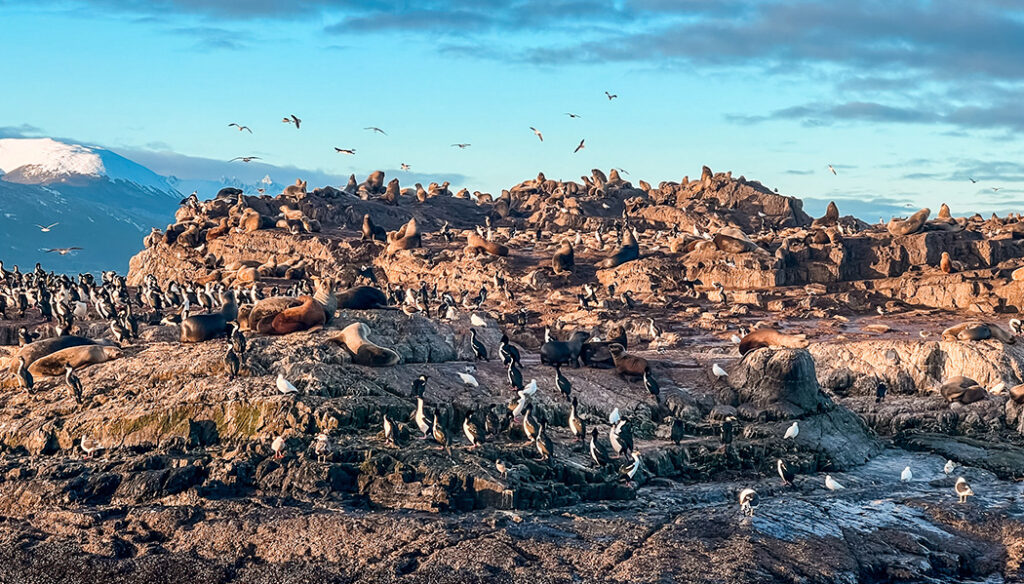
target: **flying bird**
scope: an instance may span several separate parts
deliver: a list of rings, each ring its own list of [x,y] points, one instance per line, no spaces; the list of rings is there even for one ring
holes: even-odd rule
[[[468,143],[454,143],[456,144],[451,144],[452,147],[457,147],[461,149],[464,149],[472,145]]]
[[[401,163],[401,170],[404,171],[409,171],[411,167],[407,164],[405,163]]]
[[[828,167],[828,168],[832,173],[833,175],[837,175],[837,173],[833,165],[829,164]]]
[[[569,116],[569,117],[574,119],[583,117],[577,114],[566,112],[565,115]]]
[[[53,223],[48,226],[44,226],[37,224],[35,225],[40,228],[41,232],[50,232],[53,227],[59,224],[59,222],[54,222],[56,223]]]
[[[604,92],[607,97],[608,100],[610,101],[618,97],[618,95],[616,94],[611,94],[607,91]]]
[[[531,126],[530,129],[539,139],[542,143],[543,141],[543,136],[541,132],[535,128]]]
[[[581,139],[581,140],[578,146],[574,149],[573,153],[576,153],[581,150],[585,148],[584,141],[585,143],[585,139]]]
[[[973,183],[971,184],[976,184],[977,182],[973,177],[969,177],[969,180]]]
[[[293,114],[288,117],[284,117],[281,122],[285,123],[294,124],[297,130],[300,128],[301,120]]]
[[[84,249],[80,247],[66,247],[64,248],[53,248],[43,250],[47,253],[51,253],[56,252],[62,256],[67,255],[71,252]]]
[[[356,152],[355,148],[350,149],[346,149],[335,147],[334,146],[335,151],[342,154],[350,155],[354,155]]]
[[[239,160],[245,163],[251,162],[253,160],[260,160],[260,157],[254,156],[249,156],[245,157],[237,157],[230,160],[228,161],[231,162]]]
[[[227,127],[236,127],[240,132],[244,130],[249,132],[251,135],[252,131],[248,126],[240,125],[236,123],[231,123],[227,125],[229,126]]]
[[[998,192],[1003,187],[990,187],[993,192]]]
[[[365,127],[364,130],[370,130],[376,133],[379,133],[383,135],[388,135],[385,131],[378,127]]]

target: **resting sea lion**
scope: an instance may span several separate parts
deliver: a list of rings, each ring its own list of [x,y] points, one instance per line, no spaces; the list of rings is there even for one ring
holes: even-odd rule
[[[950,255],[948,252],[944,251],[941,256],[940,265],[940,270],[944,273],[948,274],[952,272],[952,263]]]
[[[613,344],[620,344],[624,349],[628,348],[627,336],[624,328],[620,325],[615,325],[609,330],[605,341],[589,342],[584,343],[581,350],[580,357],[583,364],[588,367],[597,368],[611,368],[615,367],[614,359],[612,354],[608,348]]]
[[[961,376],[957,376],[950,379],[940,387],[940,393],[948,402],[958,401],[964,404],[968,404],[987,398],[987,391],[972,379]]]
[[[467,237],[467,244],[466,251],[472,253],[477,253],[484,252],[491,255],[500,256],[504,257],[509,255],[509,248],[501,244],[486,240],[475,233],[470,233]]]
[[[622,245],[614,255],[600,262],[597,266],[599,268],[613,268],[628,262],[639,258],[639,246],[631,230],[627,230],[627,232],[623,239]]]
[[[184,320],[181,324],[181,342],[200,342],[226,335],[229,329],[228,322],[235,320],[238,315],[238,306],[234,291],[230,289],[220,293],[223,308],[217,313],[192,316]]]
[[[383,291],[370,286],[358,286],[345,291],[336,295],[338,308],[350,310],[389,309],[387,298]]]
[[[942,336],[943,340],[950,340],[973,341],[995,339],[1007,344],[1015,344],[1015,336],[1004,330],[996,324],[973,321],[953,326],[946,329],[942,332]]]
[[[37,360],[60,350],[70,347],[93,345],[97,344],[97,342],[86,337],[69,335],[44,339],[27,344],[18,351],[14,356],[14,364],[11,368],[12,373],[17,367],[17,357],[24,357],[26,364],[30,366]]]
[[[579,357],[584,343],[590,335],[585,332],[579,331],[574,333],[570,340],[566,342],[562,341],[549,341],[543,344],[540,350],[541,363],[548,365],[566,365],[570,364],[579,368]]]
[[[739,346],[739,351],[741,355],[745,355],[749,352],[759,348],[768,347],[806,348],[809,344],[804,334],[790,335],[782,333],[777,330],[769,328],[761,328],[753,331],[744,336],[741,340]]]
[[[80,345],[66,348],[55,352],[37,360],[29,366],[29,372],[38,377],[63,375],[65,371],[65,364],[69,364],[75,369],[90,364],[101,363],[121,357],[123,353],[119,348],[111,346],[91,345]]]
[[[895,218],[891,219],[887,226],[887,230],[894,236],[902,236],[916,233],[922,229],[930,213],[930,209],[924,208],[913,214],[909,219],[903,220]]]
[[[302,304],[285,309],[279,313],[268,323],[268,317],[258,322],[256,330],[260,333],[271,334],[286,334],[323,327],[326,319],[323,307],[311,296],[305,295],[298,298]]]
[[[389,254],[401,250],[407,250],[421,247],[421,237],[418,230],[416,219],[412,218],[396,232],[387,234],[388,247],[386,252]]]
[[[356,322],[346,327],[339,333],[329,339],[346,347],[352,355],[354,363],[367,366],[378,367],[384,367],[396,365],[401,357],[394,351],[375,344],[367,338],[371,329],[364,323]]]

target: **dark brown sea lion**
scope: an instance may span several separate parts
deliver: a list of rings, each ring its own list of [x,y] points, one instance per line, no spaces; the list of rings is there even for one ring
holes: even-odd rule
[[[364,214],[362,229],[362,240],[366,240],[387,241],[387,233],[383,228],[375,225],[372,221],[369,214]]]
[[[574,251],[572,246],[569,241],[564,241],[554,255],[552,259],[552,269],[557,276],[567,272],[571,272],[575,269],[574,256]]]
[[[228,323],[236,319],[238,314],[238,307],[236,298],[233,290],[226,290],[220,294],[223,305],[222,309],[216,313],[192,316],[184,320],[181,324],[181,342],[199,342],[227,335],[229,329]]]
[[[953,326],[948,328],[943,331],[941,337],[946,340],[975,341],[993,339],[1001,341],[1007,344],[1015,344],[1016,340],[1014,335],[1004,330],[996,324],[974,321]]]
[[[369,286],[357,286],[336,295],[338,308],[342,309],[351,310],[389,309],[386,295],[379,289]]]
[[[627,230],[626,234],[623,238],[623,242],[621,246],[614,255],[598,263],[597,268],[613,268],[628,262],[639,258],[639,246],[631,230]]]

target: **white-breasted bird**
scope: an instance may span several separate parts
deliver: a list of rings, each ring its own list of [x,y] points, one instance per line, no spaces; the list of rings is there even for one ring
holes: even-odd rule
[[[963,477],[958,477],[954,488],[959,498],[959,503],[966,503],[968,497],[976,495]]]
[[[612,411],[609,416],[609,423],[613,425],[617,424],[621,420],[621,415],[619,410],[616,406]]]
[[[293,384],[283,377],[283,375],[279,373],[276,381],[276,385],[281,394],[294,394],[299,393],[297,389]]]
[[[279,459],[283,458],[284,454],[283,453],[285,445],[285,440],[283,436],[279,435],[272,440],[271,448],[274,453],[274,458]]]
[[[712,368],[713,374],[718,378],[728,377],[728,374],[719,364],[715,363]]]
[[[759,499],[755,490],[751,488],[745,488],[739,492],[739,502],[743,513],[748,516],[753,516],[754,510],[758,505]]]
[[[467,373],[457,372],[458,375],[463,384],[468,385],[474,387],[479,387],[479,383],[474,376]]]
[[[794,421],[792,425],[788,427],[784,435],[784,439],[795,439],[799,434],[799,429],[798,422]]]
[[[944,473],[948,475],[952,473],[956,468],[956,464],[951,460],[947,460],[947,461],[943,468]]]
[[[911,470],[910,466],[906,466],[903,470],[900,477],[901,482],[910,482],[913,478],[913,474]]]
[[[828,490],[835,491],[841,490],[845,489],[845,487],[832,478],[830,474],[825,476],[825,485]]]

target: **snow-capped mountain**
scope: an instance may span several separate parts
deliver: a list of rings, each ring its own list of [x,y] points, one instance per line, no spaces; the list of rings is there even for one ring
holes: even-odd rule
[[[37,260],[49,269],[65,272],[92,271],[103,269],[126,270],[129,258],[140,248],[142,238],[153,227],[164,227],[170,221],[182,195],[165,178],[130,160],[105,149],[45,139],[0,139],[0,257],[7,265],[23,264],[30,268]],[[81,251],[63,256],[44,250],[71,246],[82,247]],[[57,222],[49,232],[40,229]]]

